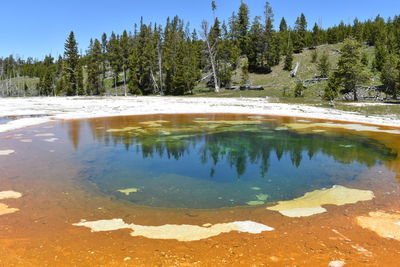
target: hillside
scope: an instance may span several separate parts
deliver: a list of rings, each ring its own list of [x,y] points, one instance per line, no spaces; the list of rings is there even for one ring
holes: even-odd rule
[[[202,96],[239,97],[270,97],[279,98],[283,101],[292,101],[289,99],[294,98],[293,91],[297,81],[300,79],[302,81],[315,78],[318,74],[317,63],[312,63],[311,60],[313,50],[305,49],[301,54],[294,54],[294,66],[298,61],[300,64],[299,70],[296,78],[291,77],[290,72],[283,70],[283,58],[279,65],[273,67],[271,73],[267,74],[258,74],[250,73],[250,83],[255,86],[261,86],[266,89],[263,91],[233,91],[225,90],[218,94],[212,92],[212,89],[206,88],[205,83],[198,84],[194,94]],[[320,101],[326,82],[305,84],[308,88],[304,90],[304,98],[299,99],[295,102]],[[317,47],[318,59],[324,53],[328,53],[331,70],[335,69],[339,56],[338,49],[340,49],[341,44],[330,45],[326,44]],[[368,57],[370,66],[375,55],[375,51],[374,47],[364,47],[364,51]],[[380,85],[380,79],[372,79],[377,75],[371,74],[371,80],[365,83],[365,86]],[[233,79],[233,85],[240,85],[241,70],[236,70]],[[284,97],[284,90],[286,93],[286,97]]]

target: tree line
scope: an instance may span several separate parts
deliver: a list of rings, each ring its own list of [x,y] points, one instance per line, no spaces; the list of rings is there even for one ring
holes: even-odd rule
[[[238,10],[226,21],[222,21],[216,16],[217,4],[213,0],[210,6],[215,18],[212,23],[203,21],[199,30],[191,29],[190,25],[177,16],[166,20],[165,25],[153,23],[145,24],[142,18],[139,24],[135,24],[133,31],[124,30],[120,35],[113,32],[109,35],[105,33],[99,38],[92,39],[87,50],[80,54],[74,32],[70,32],[64,46],[64,54],[56,59],[49,55],[42,60],[26,59],[15,59],[12,55],[6,58],[0,58],[0,81],[23,76],[40,78],[34,91],[39,95],[105,95],[110,88],[122,91],[126,95],[130,94],[139,95],[157,94],[164,95],[180,95],[191,94],[198,83],[204,81],[217,92],[223,87],[231,86],[234,71],[240,68],[242,75],[241,84],[249,84],[249,73],[267,74],[272,72],[272,68],[283,62],[283,68],[288,71],[293,70],[293,54],[300,53],[307,48],[313,48],[322,44],[334,44],[344,42],[337,68],[332,72],[325,55],[321,56],[318,63],[322,76],[330,78],[323,97],[329,100],[334,99],[339,93],[354,92],[354,98],[357,99],[356,86],[365,79],[364,69],[371,68],[382,76],[382,82],[389,93],[396,97],[399,91],[400,81],[400,16],[385,20],[378,15],[375,19],[362,22],[357,19],[351,24],[344,23],[325,29],[316,23],[310,28],[305,14],[300,14],[291,27],[283,16],[276,30],[274,26],[275,17],[269,1],[265,3],[263,15],[254,17],[250,22],[250,11],[248,5],[242,1]],[[361,46],[376,46],[376,55],[372,64],[366,64]],[[29,89],[25,83],[22,90]]]

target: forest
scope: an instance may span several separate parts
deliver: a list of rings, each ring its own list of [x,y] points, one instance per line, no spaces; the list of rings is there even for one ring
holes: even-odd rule
[[[353,24],[346,24],[342,21],[333,27],[324,28],[316,23],[309,23],[305,15],[300,13],[293,25],[282,16],[278,28],[274,27],[275,18],[273,10],[268,1],[265,3],[263,16],[255,16],[253,20],[248,6],[243,0],[237,11],[227,20],[222,20],[215,15],[218,7],[216,1],[211,1],[210,12],[214,13],[214,22],[203,21],[200,27],[192,28],[189,23],[176,16],[167,18],[164,25],[153,23],[144,24],[144,18],[131,29],[118,33],[104,33],[101,37],[91,39],[85,52],[80,52],[74,32],[70,32],[65,42],[63,55],[56,58],[49,54],[42,60],[32,58],[22,59],[11,55],[5,58],[0,58],[0,96],[58,96],[131,95],[189,95],[194,93],[194,89],[201,84],[216,93],[233,86],[250,86],[251,82],[249,78],[251,74],[268,75],[280,64],[287,75],[296,79],[293,97],[302,97],[304,89],[304,81],[296,76],[298,65],[294,60],[294,56],[308,50],[312,52],[310,61],[317,65],[318,73],[314,78],[324,80],[322,99],[332,101],[345,94],[350,94],[353,101],[359,99],[358,90],[371,79],[379,79],[380,83],[377,88],[393,99],[397,98],[400,93],[400,16],[385,19],[379,16],[365,21],[354,20]],[[337,63],[332,65],[326,52],[319,54],[317,47],[326,44],[340,44]],[[365,51],[371,46],[374,50],[373,57],[370,61]],[[233,80],[235,74],[240,73],[240,79]]]

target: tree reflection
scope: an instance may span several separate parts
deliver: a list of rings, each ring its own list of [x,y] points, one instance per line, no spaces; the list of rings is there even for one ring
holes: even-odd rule
[[[273,155],[280,161],[286,156],[294,167],[300,167],[304,157],[311,159],[320,153],[333,158],[344,165],[357,162],[370,167],[378,163],[395,159],[398,156],[387,147],[375,140],[359,135],[346,133],[326,134],[317,133],[311,134],[299,133],[287,130],[283,131],[277,131],[269,125],[224,125],[205,131],[194,127],[190,128],[183,125],[182,132],[176,131],[172,134],[155,134],[159,130],[146,134],[118,133],[106,132],[107,126],[99,130],[98,124],[93,123],[91,127],[97,141],[107,144],[122,145],[128,150],[134,149],[144,157],[151,159],[155,157],[178,160],[190,153],[198,153],[198,160],[204,164],[211,164],[210,176],[214,176],[215,168],[222,160],[235,169],[239,177],[245,173],[249,164],[255,164],[260,166],[260,172],[263,177],[268,173]],[[70,136],[76,146],[80,136]],[[70,135],[79,135],[79,131],[70,131]],[[80,129],[74,125],[73,129]],[[173,125],[174,129],[179,126]]]

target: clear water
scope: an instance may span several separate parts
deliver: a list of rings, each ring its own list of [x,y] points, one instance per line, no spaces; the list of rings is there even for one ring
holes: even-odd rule
[[[90,180],[104,193],[109,194],[119,199],[147,206],[174,208],[208,209],[237,206],[255,205],[273,201],[293,199],[313,190],[329,187],[336,184],[346,185],[346,183],[357,181],[359,174],[396,157],[389,148],[376,141],[357,134],[342,132],[316,133],[301,133],[282,127],[277,121],[247,119],[245,116],[224,121],[220,119],[216,122],[196,116],[164,116],[164,122],[143,123],[140,118],[126,119],[99,119],[92,121],[90,128],[79,128],[80,135],[93,136],[95,141],[78,146],[79,137],[71,133],[71,139],[77,148],[73,158],[86,166],[81,173],[81,178]],[[133,188],[139,191],[126,195],[118,191]]]

